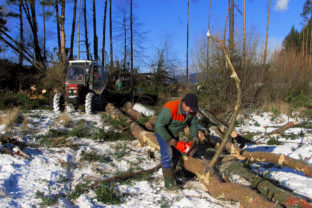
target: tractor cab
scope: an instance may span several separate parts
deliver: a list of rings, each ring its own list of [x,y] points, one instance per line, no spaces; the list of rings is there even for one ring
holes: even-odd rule
[[[65,84],[66,87],[65,96],[63,96],[59,93],[55,95],[54,100],[54,111],[59,112],[63,110],[62,105],[67,106],[73,106],[77,109],[79,104],[85,104],[87,113],[92,113],[96,109],[100,109],[103,107],[104,91],[108,81],[108,72],[102,67],[97,62],[88,60],[74,60],[69,62],[67,69]],[[64,101],[64,104],[62,104],[62,96]]]

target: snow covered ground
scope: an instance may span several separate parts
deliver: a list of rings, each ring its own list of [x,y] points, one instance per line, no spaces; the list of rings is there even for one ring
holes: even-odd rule
[[[7,154],[0,154],[0,207],[41,207],[45,204],[51,207],[148,207],[215,207],[239,207],[238,203],[225,202],[212,198],[206,191],[205,187],[195,178],[190,180],[185,184],[183,189],[176,192],[171,192],[164,189],[161,170],[155,171],[149,178],[134,179],[123,182],[116,182],[107,187],[120,197],[121,202],[114,205],[102,202],[96,191],[86,188],[77,197],[73,197],[73,193],[79,192],[79,188],[86,184],[86,177],[91,176],[103,176],[110,177],[129,170],[134,171],[153,168],[159,163],[159,153],[155,152],[155,157],[150,157],[149,147],[139,147],[137,140],[127,141],[97,141],[89,137],[79,138],[75,136],[67,138],[73,146],[49,147],[42,145],[37,145],[40,141],[40,135],[45,135],[49,133],[50,129],[69,130],[83,122],[85,126],[92,126],[106,131],[112,128],[100,114],[92,115],[76,112],[68,113],[66,118],[70,120],[70,125],[51,111],[45,110],[33,110],[24,115],[28,118],[28,123],[19,124],[14,127],[12,131],[8,131],[4,125],[0,125],[0,135],[5,135],[13,137],[28,144],[28,146],[22,150],[31,157],[27,160],[21,157]],[[304,135],[298,136],[302,131],[307,133],[306,129],[296,128],[291,128],[284,133],[288,134],[292,133],[296,136],[291,140],[281,137],[277,139],[285,144],[276,146],[262,145],[249,145],[244,147],[250,151],[266,151],[289,156],[298,159],[304,160],[312,165],[312,135]],[[284,186],[303,196],[312,198],[312,179],[305,176],[300,172],[289,168],[282,168],[275,166],[254,165],[255,170],[265,172]],[[265,113],[251,115],[242,125],[236,128],[239,133],[250,132],[268,132],[276,128],[271,126],[280,126],[294,119],[282,115],[272,119],[272,114]],[[101,161],[90,161],[83,159],[87,153],[101,155]]]

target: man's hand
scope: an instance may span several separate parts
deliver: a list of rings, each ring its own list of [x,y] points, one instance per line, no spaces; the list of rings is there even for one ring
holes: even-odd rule
[[[193,142],[196,146],[200,143],[200,139],[197,137],[193,137]]]
[[[175,146],[176,139],[172,138],[168,141],[169,146],[170,145],[171,146]]]

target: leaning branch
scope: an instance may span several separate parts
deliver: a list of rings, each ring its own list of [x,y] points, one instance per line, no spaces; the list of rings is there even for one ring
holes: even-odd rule
[[[92,188],[96,187],[102,183],[106,183],[118,180],[125,180],[130,178],[135,177],[142,175],[146,173],[151,173],[157,171],[161,166],[161,164],[158,164],[158,165],[152,168],[147,170],[143,170],[134,172],[129,172],[121,175],[109,177],[110,178],[98,177],[94,177],[90,176],[85,179],[88,181],[92,181],[93,183],[88,187]]]
[[[233,116],[231,117],[231,121],[229,127],[226,132],[222,141],[215,154],[209,164],[211,166],[209,167],[214,167],[220,156],[225,147],[226,143],[228,142],[230,133],[233,131],[234,125],[235,122],[239,111],[239,109],[241,102],[241,93],[240,80],[235,70],[227,53],[225,47],[224,41],[221,40],[216,38],[209,34],[209,30],[206,36],[217,42],[220,44],[220,47],[223,52],[227,62],[229,66],[232,73],[231,76],[235,81],[236,86],[237,90],[236,104],[234,108]]]
[[[256,142],[265,137],[266,136],[268,136],[276,134],[280,134],[284,131],[294,126],[295,124],[296,126],[296,123],[292,121],[284,125],[279,128],[272,131],[268,133],[266,133],[262,136],[258,138],[255,140],[253,141]]]

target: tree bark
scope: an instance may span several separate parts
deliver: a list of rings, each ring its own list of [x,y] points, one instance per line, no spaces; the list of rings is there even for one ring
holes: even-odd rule
[[[61,18],[60,23],[61,31],[60,29],[61,35],[61,58],[63,63],[67,62],[66,61],[66,57],[65,44],[65,0],[61,0]],[[66,71],[63,72],[66,73]]]
[[[250,151],[240,149],[237,145],[229,143],[228,143],[225,148],[233,156],[241,160],[247,160],[251,162],[267,162],[275,164],[280,164],[278,165],[289,167],[302,172],[305,176],[312,177],[312,167],[307,164],[303,161],[299,160],[286,156],[283,154],[278,154],[267,152],[248,152]]]
[[[234,127],[234,124],[236,120],[241,102],[241,93],[240,80],[232,64],[229,56],[226,51],[225,46],[223,41],[215,38],[216,37],[211,36],[208,34],[209,37],[213,40],[219,43],[220,45],[221,50],[222,50],[225,57],[227,63],[230,68],[231,72],[231,78],[233,78],[234,79],[237,90],[236,102],[230,124],[228,130],[227,130],[217,151],[214,156],[210,162],[210,167],[214,167],[214,166],[219,158],[225,146],[229,139],[229,136],[232,131]]]
[[[60,22],[59,17],[58,2],[60,0],[55,0],[55,5],[56,17],[57,31],[57,35],[58,51],[58,56],[60,59],[61,51],[61,44],[60,29]]]
[[[225,22],[225,24],[223,36],[223,40],[225,43],[226,39],[227,27],[227,23],[229,18],[227,17],[229,17],[230,9],[230,0],[229,0],[228,5],[226,17]]]
[[[135,90],[134,85],[134,69],[133,50],[133,2],[134,1],[130,0],[130,66],[131,64],[130,68],[131,74],[130,73],[131,89],[131,101],[133,105],[134,103]]]
[[[74,45],[75,29],[76,20],[77,6],[77,1],[79,0],[74,0],[74,7],[73,14],[72,29],[71,33],[70,46],[70,52],[69,59],[73,59],[73,51]]]
[[[207,73],[208,72],[209,66],[209,37],[207,37],[207,61],[206,63],[207,67],[206,65],[207,69]],[[211,1],[213,0],[209,0],[209,7],[208,22],[208,31],[210,31],[210,24],[211,10]]]
[[[265,46],[264,53],[263,64],[266,64],[267,52],[268,36],[269,27],[270,13],[270,0],[268,0],[268,7],[267,20],[266,33]]]
[[[110,67],[112,71],[113,69],[113,42],[112,38],[113,40],[112,33],[112,0],[110,0],[110,9],[109,7],[110,11]]]
[[[107,6],[107,0],[105,0],[104,14],[103,29],[103,36],[102,51],[102,67],[106,66],[105,65],[105,49],[106,33],[106,22]]]
[[[229,22],[229,53],[230,57],[232,57],[235,49],[234,46],[234,5],[235,7],[234,2],[234,0],[229,0],[230,7]]]
[[[22,3],[23,8],[31,29],[33,36],[34,40],[34,49],[36,62],[38,62],[42,63],[42,58],[40,49],[38,40],[37,27],[36,14],[35,1],[30,1],[30,10],[27,2],[25,2],[25,4]]]
[[[126,69],[127,52],[127,30],[126,25],[127,27],[126,20],[126,10],[124,9],[123,23],[124,35],[124,53],[123,68],[124,72]]]
[[[246,69],[247,62],[245,61],[247,61],[246,56],[246,0],[244,0],[243,13],[243,67]]]
[[[19,0],[19,12],[20,34],[19,52],[19,65],[23,66],[23,53],[24,43],[23,26],[23,19],[22,4],[22,0]]]
[[[80,35],[81,35],[80,31],[81,19],[80,21],[81,17],[80,19],[81,13],[81,0],[79,0],[79,4],[78,15],[78,60],[80,60]]]
[[[138,120],[142,117],[140,113],[135,111],[132,109],[133,105],[129,102],[128,101],[125,105],[125,108],[124,106],[125,111],[132,119],[137,121]]]
[[[96,27],[96,5],[95,0],[93,0],[93,20],[94,36],[94,60],[97,61],[98,61],[98,41]]]
[[[31,1],[31,7],[32,19],[33,27],[32,29],[34,37],[35,54],[36,60],[37,60],[42,63],[42,59],[41,52],[39,45],[37,30],[38,26],[37,28],[36,14],[35,1]]]
[[[34,65],[36,69],[40,70],[38,71],[43,71],[45,69],[43,65],[34,57],[29,53],[31,52],[26,51],[24,47],[23,48],[23,52],[25,53],[22,53],[23,57],[30,63]],[[2,31],[3,36],[4,35],[17,46],[15,46],[10,42],[4,38],[4,37],[0,35],[0,39],[1,39],[14,50],[18,53],[20,51],[19,44],[18,42],[14,40],[11,36],[6,33],[7,32]]]
[[[269,136],[275,134],[280,134],[284,131],[292,127],[296,124],[296,123],[292,121],[284,125],[279,128],[268,133],[266,133],[262,136],[258,138],[255,140],[253,141],[256,142],[261,139],[265,137],[265,136]]]
[[[224,177],[223,177],[225,181],[232,181],[232,176],[238,175],[247,180],[251,184],[251,188],[255,189],[259,192],[264,196],[274,202],[279,203],[288,208],[303,207],[312,207],[312,204],[308,202],[303,198],[295,195],[283,189],[276,186],[269,181],[251,172],[248,168],[244,167],[244,164],[240,162],[235,160],[230,160],[232,161],[223,162],[218,169]]]
[[[86,0],[84,0],[83,12],[84,14],[84,20],[85,36],[85,48],[86,46],[87,59],[90,60],[90,56],[89,43],[88,37],[87,24],[87,13],[86,4]]]

